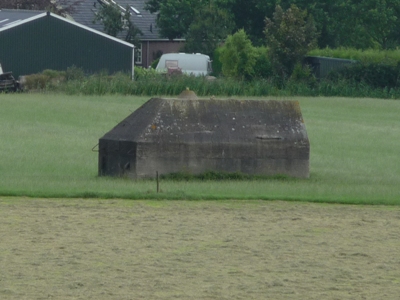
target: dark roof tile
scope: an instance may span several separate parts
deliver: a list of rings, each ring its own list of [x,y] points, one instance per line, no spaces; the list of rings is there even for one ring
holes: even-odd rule
[[[20,22],[26,20],[30,18],[44,13],[44,11],[23,10],[22,10],[1,9],[0,12],[1,12],[0,17],[0,28],[6,27],[11,25],[17,22]]]
[[[118,5],[124,8],[131,6],[136,9],[131,11],[131,18],[133,23],[144,34],[138,36],[142,40],[154,40],[161,39],[156,25],[156,20],[157,16],[144,9],[146,0],[114,0]],[[104,32],[102,23],[98,21],[94,23],[95,14],[101,4],[96,0],[83,0],[79,4],[78,3],[70,14],[73,19],[77,22],[97,30]],[[68,0],[69,1],[72,3],[76,0]],[[123,38],[123,33],[118,37]]]

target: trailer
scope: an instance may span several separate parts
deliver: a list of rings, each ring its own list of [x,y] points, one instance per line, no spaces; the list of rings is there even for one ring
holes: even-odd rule
[[[182,53],[170,53],[162,55],[156,68],[158,72],[166,74],[184,74],[198,76],[204,76],[209,75],[212,71],[210,56],[198,53],[194,54]]]

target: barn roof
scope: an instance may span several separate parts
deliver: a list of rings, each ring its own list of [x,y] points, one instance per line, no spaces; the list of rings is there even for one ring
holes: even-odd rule
[[[97,35],[100,35],[106,38],[114,41],[118,43],[123,44],[132,48],[135,47],[131,44],[106,34],[84,25],[60,16],[49,12],[40,11],[18,10],[14,10],[2,9],[0,12],[0,22],[3,21],[4,25],[2,27],[0,23],[0,32],[22,25],[35,20],[49,16],[78,27],[84,30],[89,31]]]

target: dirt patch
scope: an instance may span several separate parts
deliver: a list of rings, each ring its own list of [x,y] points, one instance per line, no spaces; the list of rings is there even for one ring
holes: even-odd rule
[[[400,208],[377,206],[372,207],[256,201],[189,202],[183,201],[61,200],[0,198],[0,299],[7,299],[390,299],[398,299],[400,292]]]

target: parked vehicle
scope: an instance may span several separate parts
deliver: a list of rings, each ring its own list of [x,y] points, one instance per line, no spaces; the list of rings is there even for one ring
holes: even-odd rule
[[[162,55],[156,68],[156,70],[162,73],[169,74],[185,74],[197,76],[204,76],[208,75],[212,72],[211,61],[209,56],[202,54],[198,53],[194,54],[182,53],[171,53],[167,54]]]
[[[17,91],[19,88],[19,82],[13,77],[12,72],[8,72],[4,73],[0,63],[0,92],[3,91]]]

